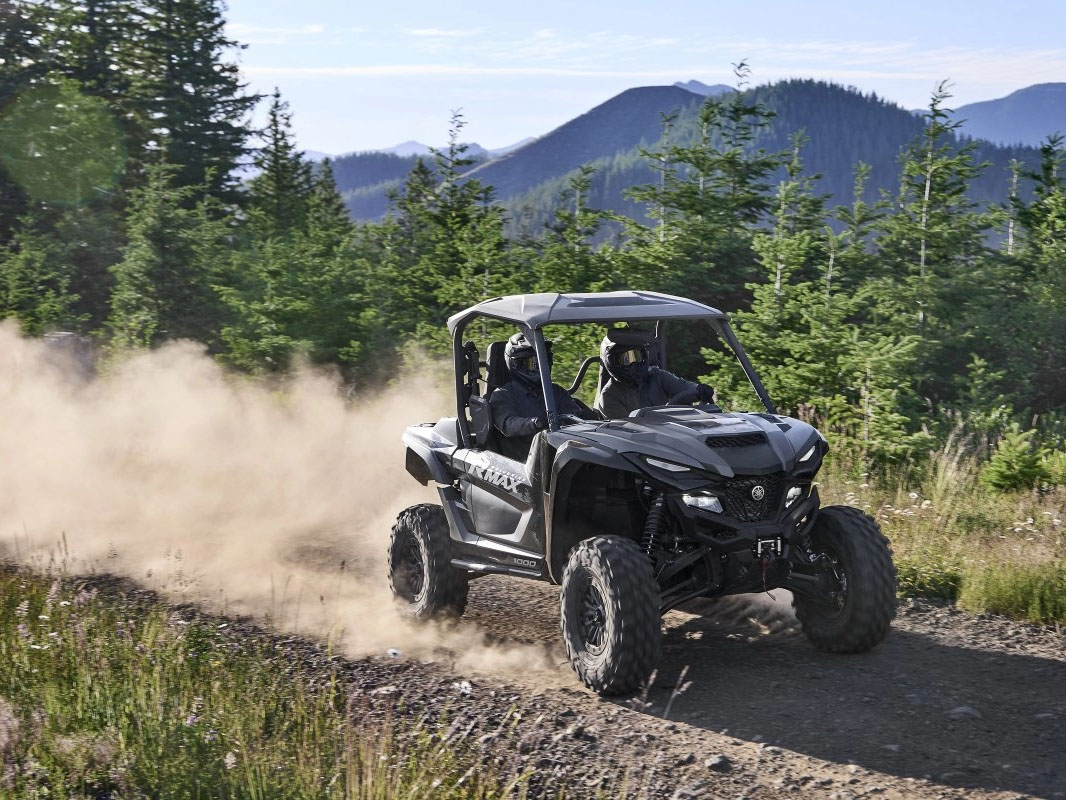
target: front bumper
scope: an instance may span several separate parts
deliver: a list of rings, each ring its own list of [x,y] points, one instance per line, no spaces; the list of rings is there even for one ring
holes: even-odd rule
[[[683,502],[680,494],[669,495],[667,499],[674,517],[680,524],[685,535],[719,552],[726,553],[746,551],[757,552],[757,542],[778,537],[786,547],[800,543],[815,520],[820,503],[817,488],[812,486],[806,496],[802,496],[789,507],[782,507],[772,514],[772,518],[755,522],[743,522],[729,516],[690,506]]]

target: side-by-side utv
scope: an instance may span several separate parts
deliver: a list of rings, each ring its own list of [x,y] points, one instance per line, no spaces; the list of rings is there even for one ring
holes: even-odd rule
[[[865,651],[885,638],[896,606],[896,575],[888,543],[873,518],[848,506],[821,507],[814,480],[828,446],[812,425],[779,414],[722,312],[701,303],[657,293],[628,291],[592,294],[537,294],[490,299],[450,318],[455,373],[456,415],[410,427],[404,434],[407,471],[422,484],[435,483],[441,503],[417,505],[402,511],[394,527],[389,550],[390,584],[400,603],[413,618],[461,614],[466,606],[469,580],[488,574],[501,574],[561,584],[561,633],[575,671],[590,688],[603,693],[628,693],[642,686],[656,666],[660,653],[661,615],[688,600],[784,588],[793,592],[796,615],[814,646],[841,654]],[[717,344],[733,352],[765,410],[726,413],[715,405],[665,405],[637,409],[624,418],[588,422],[560,416],[551,387],[551,359],[542,329],[547,325],[623,325],[648,332],[648,346],[659,366],[667,365],[666,328],[681,322],[700,323]],[[484,359],[465,334],[479,318],[512,324],[534,345],[548,428],[536,435],[525,462],[502,456],[488,396],[510,380],[502,340],[489,344]],[[600,360],[590,353],[568,392],[575,396],[584,378]]]

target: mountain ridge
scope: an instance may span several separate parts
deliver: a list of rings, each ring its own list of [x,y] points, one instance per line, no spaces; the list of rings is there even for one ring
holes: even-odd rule
[[[663,113],[676,113],[672,140],[681,143],[696,136],[696,113],[708,96],[683,87],[694,84],[702,90],[729,89],[690,81],[686,84],[636,87],[623,91],[542,136],[493,159],[485,156],[466,174],[496,188],[496,196],[523,233],[534,234],[551,218],[554,205],[574,171],[586,163],[596,166],[588,201],[591,205],[642,219],[645,210],[624,196],[624,188],[653,180],[652,169],[640,149],[654,146],[660,139]],[[864,161],[872,167],[864,198],[872,202],[883,192],[894,193],[899,181],[898,157],[902,149],[922,132],[921,117],[875,94],[820,81],[795,79],[756,87],[747,91],[779,114],[772,127],[761,135],[758,145],[772,151],[786,148],[790,134],[804,129],[811,140],[801,151],[808,173],[821,173],[814,186],[831,197],[830,203],[850,202],[855,162]],[[387,211],[386,191],[399,187],[417,157],[378,153],[339,157],[335,162],[339,185],[355,219],[378,219]],[[1035,164],[1036,151],[1029,147],[1010,147],[978,142],[978,161],[988,160],[993,166],[973,183],[974,199],[989,202],[1004,202],[1007,191],[1007,165],[1012,158]]]
[[[1001,98],[967,104],[960,107],[953,112],[956,119],[964,120],[961,130],[968,136],[1004,145],[1019,144],[1038,146],[1052,133],[1066,133],[1066,82],[1036,84],[1017,90]]]

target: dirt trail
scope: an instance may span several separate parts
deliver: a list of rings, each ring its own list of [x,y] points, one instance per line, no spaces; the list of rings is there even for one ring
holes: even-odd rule
[[[997,619],[981,618],[924,602],[906,602],[888,640],[873,652],[852,657],[821,654],[809,645],[784,607],[725,601],[717,608],[708,602],[698,613],[673,612],[667,616],[663,662],[642,713],[630,712],[610,723],[638,739],[654,730],[665,731],[672,759],[695,762],[679,772],[688,780],[705,779],[699,792],[726,793],[747,787],[749,797],[772,797],[800,790],[844,798],[868,793],[880,796],[1013,796],[1066,797],[1066,633]],[[504,640],[543,644],[559,657],[556,588],[489,577],[473,584],[468,620]],[[601,714],[613,705],[582,690],[561,687],[574,681],[561,666],[560,687],[540,690],[553,701],[583,714]],[[722,754],[736,765],[728,778],[716,775],[703,762]],[[668,724],[660,721],[684,667],[689,688],[673,700]]]

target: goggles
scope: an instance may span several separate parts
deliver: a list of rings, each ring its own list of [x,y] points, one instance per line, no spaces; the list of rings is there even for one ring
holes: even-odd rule
[[[539,372],[538,363],[536,355],[532,355],[520,357],[514,359],[514,367],[519,370],[526,372]]]
[[[629,366],[637,364],[643,364],[647,362],[647,352],[641,348],[631,348],[612,355],[612,361],[618,366]]]

